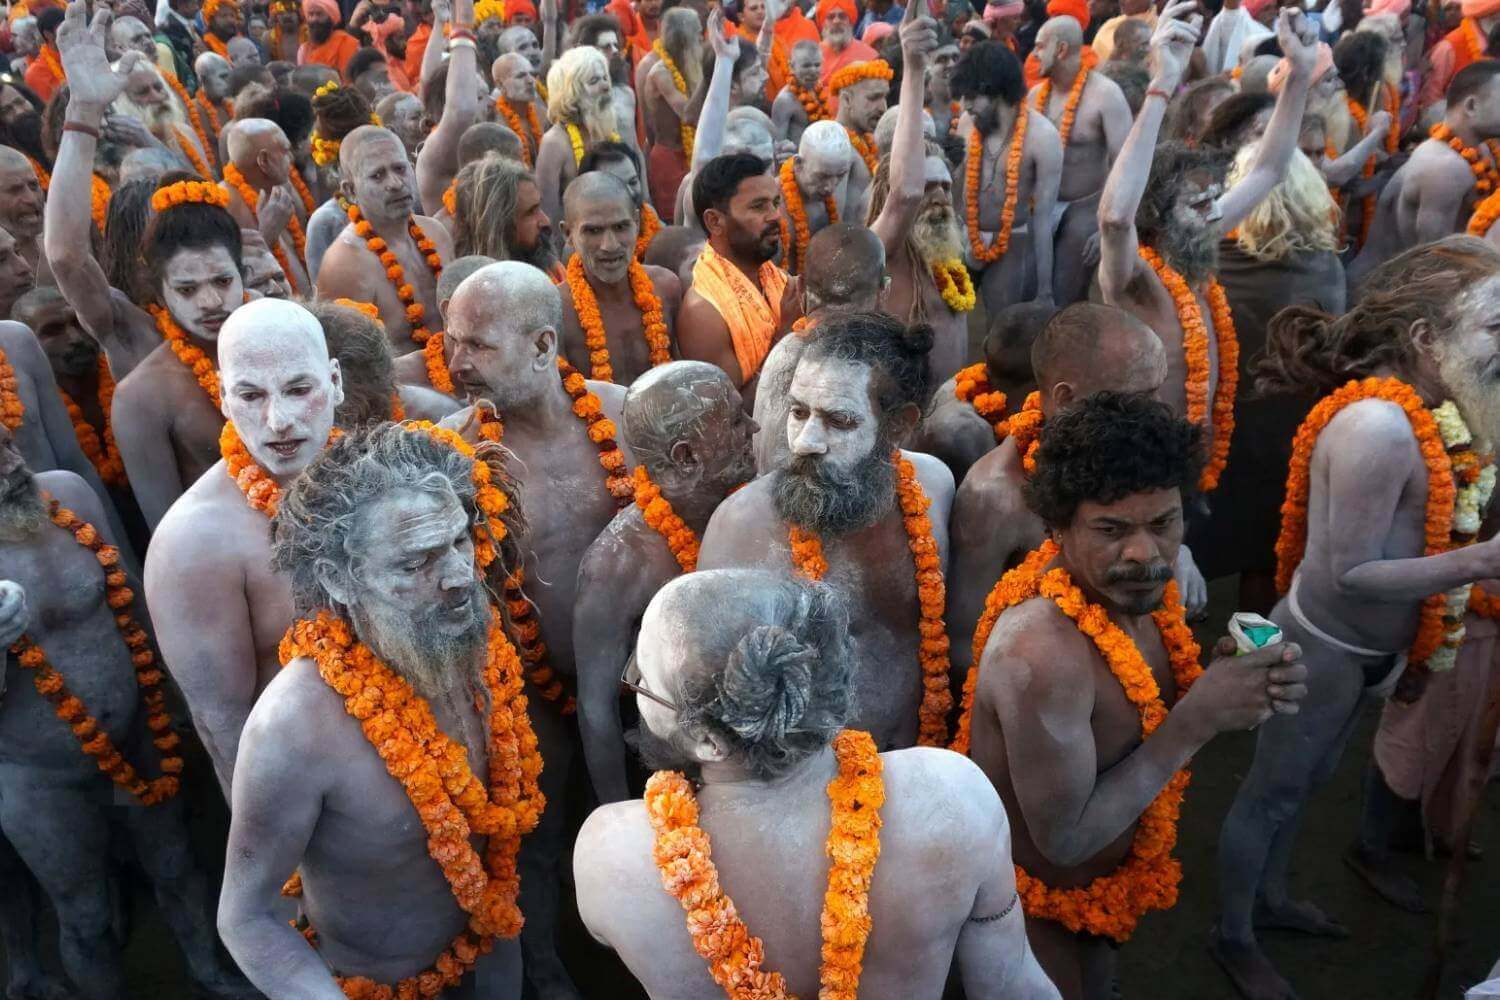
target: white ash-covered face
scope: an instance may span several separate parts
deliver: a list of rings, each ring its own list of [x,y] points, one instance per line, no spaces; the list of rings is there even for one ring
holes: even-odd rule
[[[265,298],[240,308],[225,324],[220,336],[219,351],[222,410],[256,463],[272,477],[282,481],[302,471],[325,446],[333,426],[336,406],[344,400],[338,361],[330,358],[318,321],[298,304]]]
[[[174,321],[192,336],[211,341],[216,340],[221,328],[232,312],[244,302],[243,278],[228,248],[221,245],[214,246],[185,248],[173,254],[162,268],[161,294],[163,303]]]

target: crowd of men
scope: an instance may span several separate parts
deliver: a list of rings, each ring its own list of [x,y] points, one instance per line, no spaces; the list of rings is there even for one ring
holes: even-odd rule
[[[1192,757],[1219,734],[1257,730],[1255,755],[1217,839],[1219,908],[1208,946],[1231,988],[1250,1000],[1296,996],[1256,937],[1266,927],[1339,938],[1347,929],[1293,888],[1289,867],[1303,811],[1341,759],[1367,697],[1385,702],[1345,863],[1390,905],[1418,913],[1431,905],[1392,853],[1465,854],[1490,768],[1500,670],[1500,548],[1489,521],[1500,398],[1500,0],[1337,0],[1311,11],[1269,0],[816,0],[159,0],[20,0],[0,38],[0,507],[0,925],[9,998],[127,998],[121,882],[148,881],[199,996],[285,1000],[582,997],[562,941],[571,911],[618,959],[650,997],[1110,998],[1154,989],[1119,979],[1115,957],[1146,915],[1175,905],[1183,872],[1173,856]],[[227,808],[222,885],[187,824]],[[1208,580],[1229,577],[1243,615],[1204,624]],[[41,949],[54,916],[60,968]],[[1201,651],[1190,622],[1223,639]]]

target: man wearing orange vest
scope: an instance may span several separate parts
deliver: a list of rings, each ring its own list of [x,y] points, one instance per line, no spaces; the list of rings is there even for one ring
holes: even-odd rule
[[[1461,70],[1479,59],[1490,56],[1488,41],[1490,35],[1500,24],[1500,0],[1462,0],[1460,6],[1463,18],[1458,27],[1446,35],[1428,52],[1428,63],[1419,96],[1419,107],[1424,109],[1442,99],[1454,76]]]
[[[343,76],[345,67],[359,46],[359,42],[350,34],[338,28],[342,16],[338,3],[333,0],[303,0],[303,12],[308,30],[308,39],[301,44],[298,53],[298,64],[317,64],[330,67]]]

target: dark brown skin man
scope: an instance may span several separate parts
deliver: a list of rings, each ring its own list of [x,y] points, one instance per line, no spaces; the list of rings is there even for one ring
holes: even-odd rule
[[[674,553],[665,534],[650,524],[638,502],[614,518],[588,549],[579,568],[579,590],[573,621],[580,723],[586,761],[596,794],[603,803],[626,800],[625,749],[619,710],[619,682],[647,604],[666,583],[690,568]],[[623,427],[625,439],[672,512],[689,528],[693,545],[699,541],[717,504],[755,475],[751,444],[757,425],[746,415],[739,393],[721,370],[705,363],[683,361],[654,368],[633,383],[625,396]],[[685,553],[694,566],[696,553]]]
[[[1214,663],[1183,695],[1160,627],[1151,614],[1161,608],[1183,532],[1182,494],[1197,481],[1202,433],[1148,397],[1105,393],[1091,397],[1045,425],[1027,500],[1060,549],[1045,567],[1063,569],[1086,601],[1103,611],[1148,668],[1169,713],[1147,740],[1142,737],[1142,716],[1094,641],[1047,595],[1023,600],[1002,611],[985,645],[974,694],[969,751],[1004,799],[1015,833],[1015,861],[1048,890],[1081,887],[1114,874],[1129,854],[1141,815],[1201,746],[1218,733],[1256,727],[1278,712],[1294,713],[1307,676],[1296,645],[1280,644],[1232,658],[1221,645]],[[1124,898],[1085,908],[1077,928],[1027,913],[1028,937],[1047,973],[1067,1000],[1104,1000],[1113,994],[1119,924],[1166,905],[1129,892]]]

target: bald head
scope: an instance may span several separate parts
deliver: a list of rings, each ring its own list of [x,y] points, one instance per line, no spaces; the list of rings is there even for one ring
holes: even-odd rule
[[[892,106],[883,113],[874,131],[874,140],[881,157],[889,154],[894,142],[894,135],[900,109],[896,106]],[[925,108],[922,112],[923,134],[929,140],[936,140],[936,124],[931,114]]]
[[[494,122],[477,122],[464,131],[459,140],[457,155],[460,168],[492,152],[517,161],[522,160],[522,145],[520,137],[507,126]]]
[[[321,326],[311,312],[298,303],[276,299],[258,299],[235,310],[223,324],[218,341],[218,357],[222,382],[227,390],[232,388],[235,370],[241,365],[265,356],[281,356],[301,367],[315,368],[328,362],[328,351]]]
[[[1037,44],[1052,41],[1067,45],[1074,49],[1081,47],[1083,39],[1082,25],[1073,16],[1059,15],[1050,18],[1042,25],[1037,36]]]
[[[136,51],[150,58],[155,59],[155,42],[150,28],[139,19],[131,16],[120,16],[111,23],[108,35],[114,59],[130,51]]]
[[[498,263],[494,258],[478,254],[462,257],[446,263],[438,280],[436,290],[440,312],[446,317],[453,294],[461,283],[471,275],[491,264]]]
[[[261,61],[260,51],[252,39],[244,36],[236,36],[229,40],[226,46],[232,66],[249,65],[259,65]]]
[[[516,261],[500,261],[479,269],[458,285],[451,298],[449,308],[449,327],[472,330],[500,319],[502,327],[524,336],[546,328],[561,330],[562,306],[560,294],[547,275],[533,266]]]
[[[1053,317],[1031,348],[1032,366],[1042,398],[1043,411],[1049,415],[1099,391],[1157,393],[1166,375],[1166,353],[1156,333],[1133,315],[1115,307],[1085,302],[1073,304]]]
[[[267,149],[274,149],[284,145],[289,146],[285,135],[277,124],[265,118],[248,118],[232,121],[225,131],[225,142],[231,160],[243,170],[244,166],[241,161],[253,162],[258,153]]]
[[[885,250],[880,238],[868,228],[848,223],[837,223],[820,230],[809,242],[806,266],[803,273],[803,287],[807,314],[824,307],[844,311],[872,311],[876,309],[885,267]]]
[[[0,145],[0,169],[11,170],[25,170],[34,173],[27,158],[16,149],[10,146]]]
[[[622,420],[626,440],[658,486],[727,462],[737,462],[742,456],[721,447],[709,449],[705,445],[722,441],[729,426],[744,414],[740,393],[720,367],[697,361],[676,361],[649,369],[631,384],[624,400]],[[744,479],[754,470],[744,468]]]
[[[570,226],[577,222],[584,205],[594,202],[618,203],[623,206],[627,214],[634,214],[634,201],[624,182],[614,175],[601,170],[597,170],[579,175],[567,187],[564,193],[564,218]]]

